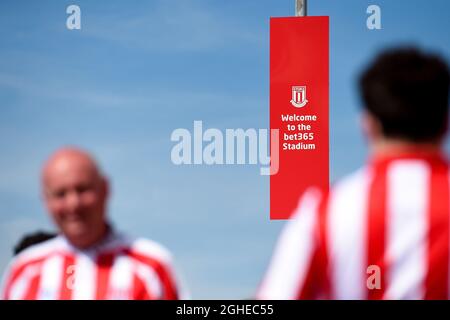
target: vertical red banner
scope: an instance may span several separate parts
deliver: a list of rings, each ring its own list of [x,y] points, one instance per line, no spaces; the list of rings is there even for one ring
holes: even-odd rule
[[[328,190],[329,180],[329,23],[329,17],[290,17],[288,18],[270,18],[270,129],[279,129],[279,138],[278,149],[272,140],[271,155],[272,162],[277,158],[273,153],[278,151],[279,155],[278,172],[270,176],[270,219],[287,219],[296,207],[300,196],[308,186],[316,186]]]

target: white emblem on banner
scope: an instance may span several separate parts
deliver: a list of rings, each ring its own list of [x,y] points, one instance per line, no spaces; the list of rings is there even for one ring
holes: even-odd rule
[[[293,106],[297,108],[301,108],[305,106],[306,105],[308,101],[306,98],[306,86],[292,86],[292,97],[291,101],[290,101]]]

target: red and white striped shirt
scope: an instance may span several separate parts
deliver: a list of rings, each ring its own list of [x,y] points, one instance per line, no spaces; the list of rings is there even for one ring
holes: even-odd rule
[[[374,159],[370,164],[338,183],[326,195],[316,189],[308,191],[302,198],[293,218],[282,233],[267,273],[257,293],[257,297],[263,299],[449,299],[449,248],[450,242],[449,229],[450,221],[449,217],[450,179],[448,163],[442,155],[413,153],[407,155]],[[376,269],[380,280],[376,287],[367,284]]]
[[[107,238],[94,248],[81,251],[72,246],[61,235],[55,238],[33,246],[20,253],[11,263],[8,270],[4,276],[1,293],[1,299],[59,299],[63,300],[78,299],[87,300],[118,299],[177,299],[182,298],[172,268],[172,258],[168,251],[158,244],[147,239],[133,239],[111,232]]]

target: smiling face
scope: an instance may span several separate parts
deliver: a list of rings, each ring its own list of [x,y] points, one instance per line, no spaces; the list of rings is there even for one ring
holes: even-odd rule
[[[108,184],[106,180],[100,173],[93,159],[85,152],[75,149],[62,149],[54,154],[47,162],[43,170],[42,181],[43,192],[46,205],[49,212],[59,229],[71,244],[81,249],[87,248],[95,244],[102,239],[106,232],[106,203],[108,195]]]

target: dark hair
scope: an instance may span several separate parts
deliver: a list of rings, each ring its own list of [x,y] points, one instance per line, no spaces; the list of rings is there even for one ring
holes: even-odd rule
[[[54,238],[57,234],[40,231],[24,235],[17,245],[14,248],[14,255],[16,255],[27,248],[31,246],[45,241]]]
[[[391,138],[398,138],[415,142],[431,142],[443,136],[446,131],[447,125],[449,90],[449,71],[445,61],[436,55],[424,53],[414,48],[400,48],[382,52],[361,76],[359,83],[364,106],[372,115],[380,121],[384,136]]]

